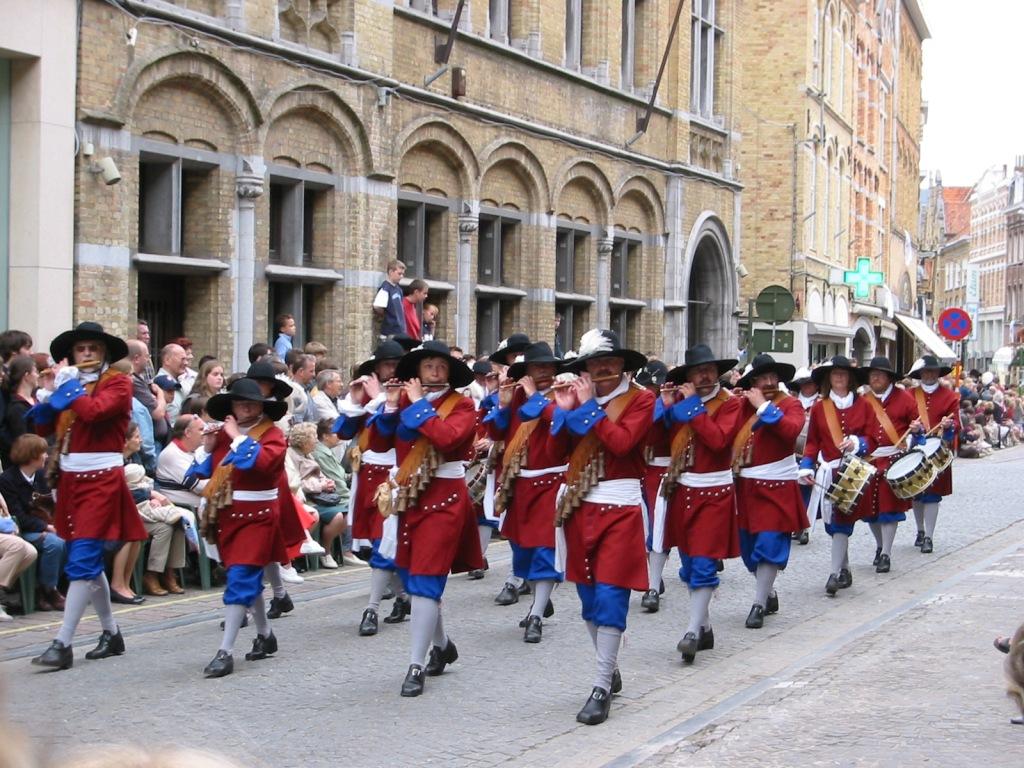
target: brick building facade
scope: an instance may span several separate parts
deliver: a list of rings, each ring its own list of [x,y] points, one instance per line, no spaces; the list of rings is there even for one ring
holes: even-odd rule
[[[563,348],[573,348],[586,327],[617,327],[627,344],[677,361],[688,344],[703,339],[724,354],[736,349],[740,222],[733,46],[737,0],[688,2],[647,132],[636,138],[636,120],[650,92],[675,10],[667,0],[466,2],[447,73],[424,86],[436,69],[434,41],[443,41],[457,5],[451,0],[384,2],[377,0],[125,0],[120,5],[84,0],[81,12],[77,114],[80,138],[117,163],[123,181],[107,187],[80,162],[75,176],[75,312],[126,334],[138,314],[151,321],[155,344],[181,334],[241,368],[249,344],[270,339],[273,315],[287,310],[297,317],[301,341],[316,338],[347,364],[365,357],[376,336],[369,307],[387,261],[397,255],[408,263],[407,277],[423,277],[441,310],[437,336],[470,350],[486,351],[515,329],[551,340],[556,310],[565,316]],[[453,95],[455,70],[465,74],[465,96]]]

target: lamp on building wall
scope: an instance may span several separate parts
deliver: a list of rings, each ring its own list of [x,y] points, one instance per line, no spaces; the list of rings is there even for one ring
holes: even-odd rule
[[[744,278],[749,275],[749,271],[743,263],[738,263],[735,268],[735,270],[739,278]]]
[[[122,177],[114,160],[108,156],[99,161],[97,164],[90,165],[88,169],[90,173],[101,174],[103,180],[106,185],[114,185],[121,181]]]

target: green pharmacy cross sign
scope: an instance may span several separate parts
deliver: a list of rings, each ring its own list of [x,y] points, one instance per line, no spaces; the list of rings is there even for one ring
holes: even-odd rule
[[[884,274],[878,271],[871,271],[871,259],[865,257],[857,259],[857,269],[844,271],[844,283],[855,285],[855,297],[864,298],[870,296],[870,286],[883,284]]]

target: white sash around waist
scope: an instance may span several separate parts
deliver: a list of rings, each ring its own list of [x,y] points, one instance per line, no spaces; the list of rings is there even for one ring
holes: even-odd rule
[[[830,461],[826,460],[820,451],[817,458],[818,464],[814,477],[814,483],[808,505],[808,515],[813,530],[817,517],[817,513],[820,507],[822,519],[827,524],[831,524],[833,512],[831,503],[825,495],[832,483],[832,471],[840,466],[841,458]]]
[[[590,503],[624,506],[640,506],[642,501],[641,483],[637,477],[611,480],[602,480],[585,495],[583,501]]]
[[[234,490],[232,493],[232,501],[270,501],[278,499],[278,489],[274,489],[249,491],[243,490]]]
[[[394,448],[384,452],[380,452],[369,450],[365,451],[360,454],[360,459],[361,463],[385,466],[392,466],[396,464],[396,454]]]
[[[733,475],[730,469],[712,472],[703,473],[689,472],[685,472],[680,475],[677,480],[677,484],[699,488],[707,488],[733,484]]]
[[[452,461],[440,464],[434,474],[434,477],[440,479],[457,479],[465,477],[465,466],[463,462],[459,461]]]
[[[873,458],[888,457],[904,452],[901,448],[897,446],[889,445],[891,446],[880,446],[875,449],[871,455]]]
[[[794,456],[790,455],[774,462],[740,468],[740,477],[759,480],[783,481],[798,480],[798,465]]]
[[[381,452],[366,450],[360,454],[361,464],[377,466],[392,467],[396,464],[396,454],[394,448]],[[352,472],[350,486],[350,501],[346,515],[349,527],[353,526],[356,505],[355,501],[358,497],[359,487],[359,472]],[[353,549],[371,546],[372,542],[367,539],[353,539]]]
[[[669,467],[671,462],[671,456],[655,456],[646,462],[648,466],[655,467]]]
[[[124,462],[123,455],[119,452],[88,452],[84,453],[69,453],[60,457],[60,468],[65,471],[74,472],[85,472],[103,470],[123,466]]]
[[[521,478],[533,478],[551,474],[556,474],[566,472],[568,469],[568,464],[558,465],[559,466],[535,469],[521,469],[518,475]]]

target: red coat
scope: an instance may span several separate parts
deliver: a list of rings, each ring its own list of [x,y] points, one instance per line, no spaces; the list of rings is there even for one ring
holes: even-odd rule
[[[564,481],[564,471],[532,477],[519,477],[514,480],[512,491],[501,528],[502,534],[520,547],[555,547],[554,522],[558,489]],[[556,437],[549,434],[556,407],[553,402],[546,405],[538,418],[538,424],[531,433],[527,445],[524,469],[538,470],[565,464],[569,440],[567,430],[562,430]],[[493,420],[487,424],[490,437],[495,441],[502,440],[508,444],[524,421],[520,417],[519,410],[527,398],[521,389],[516,389],[511,403],[508,429],[503,429]],[[496,471],[500,479],[501,469],[500,462]]]
[[[583,502],[564,524],[566,543],[566,577],[572,582],[586,584],[602,583],[639,591],[647,590],[648,580],[642,511],[640,506],[619,506]],[[644,390],[637,393],[616,422],[608,418],[600,419],[593,427],[604,451],[604,480],[629,479],[641,480],[645,471],[642,439],[651,428],[655,397],[650,391]],[[570,450],[559,463],[567,463],[571,451],[583,438],[574,434],[569,438]]]
[[[840,460],[842,453],[834,443],[828,428],[824,407],[827,396],[812,406],[810,425],[803,459],[810,459],[816,466],[819,453],[828,461]],[[866,439],[868,455],[874,450],[875,442],[869,433],[871,424],[874,420],[869,407],[860,397],[855,394],[852,405],[845,409],[836,409],[840,428],[844,436],[854,436]],[[849,525],[858,520],[873,516],[870,501],[870,495],[866,490],[857,506],[850,515],[834,510],[833,522],[838,525]]]
[[[736,557],[740,554],[734,483],[730,480],[727,484],[709,488],[693,487],[677,484],[669,501],[664,539],[665,551],[675,545],[686,555],[723,559]],[[702,413],[688,422],[693,431],[691,440],[693,465],[685,468],[684,472],[703,473],[731,470],[733,443],[743,423],[742,415],[745,399],[730,396],[712,416],[710,412]],[[677,423],[672,426],[672,439],[683,428],[684,424]]]
[[[659,418],[662,406],[659,406],[656,399],[653,424],[644,439],[644,450],[646,466],[642,484],[642,488],[648,516],[652,515],[661,481],[668,467],[650,463],[653,459],[660,458],[667,459],[671,454],[669,430],[663,418]]]
[[[926,429],[934,428],[945,417],[951,417],[955,423],[955,434],[959,435],[961,427],[959,404],[960,400],[959,395],[951,389],[940,385],[936,391],[930,394],[924,392],[925,403],[928,416]],[[953,491],[952,482],[952,465],[941,472],[925,493],[946,496],[951,495]],[[909,391],[915,405],[915,413],[917,413],[916,388]]]
[[[769,480],[739,477],[735,480],[739,527],[752,533],[771,531],[790,533],[804,530],[809,527],[805,506],[797,480]],[[793,456],[795,443],[803,429],[805,416],[803,407],[796,398],[786,396],[776,406],[784,414],[781,420],[772,424],[762,424],[751,432],[749,467],[770,464]],[[755,408],[744,399],[741,420],[742,425],[755,414]]]
[[[66,540],[95,539],[118,541],[145,541],[148,536],[125,480],[123,465],[107,469],[87,472],[59,471],[54,522],[58,535]],[[123,453],[131,411],[132,383],[128,374],[107,372],[93,387],[91,392],[74,400],[68,408],[75,413],[75,422],[70,426],[69,453]],[[55,424],[38,425],[37,432],[44,436],[54,431]]]
[[[483,564],[475,514],[469,498],[465,479],[434,478],[420,493],[416,504],[400,515],[396,564],[414,575],[444,575],[482,568]],[[476,410],[471,399],[451,391],[432,404],[436,411],[450,398],[459,399],[446,418],[432,417],[423,422],[417,430],[440,452],[442,462],[466,461],[470,458],[476,434]],[[376,421],[371,427],[370,449],[382,452],[395,447],[397,462],[400,467],[417,439],[406,440],[397,433],[387,434]],[[403,394],[399,410],[412,407]]]
[[[871,486],[866,493],[869,497],[873,515],[888,512],[904,512],[911,508],[911,501],[902,499],[895,495],[885,478],[885,472],[901,454],[885,457],[878,457],[872,461],[878,471],[871,481]],[[917,416],[917,409],[913,397],[905,390],[895,385],[882,405],[898,435],[902,437],[906,432],[910,424]],[[868,433],[873,440],[877,448],[894,445],[868,403],[871,417]]]

